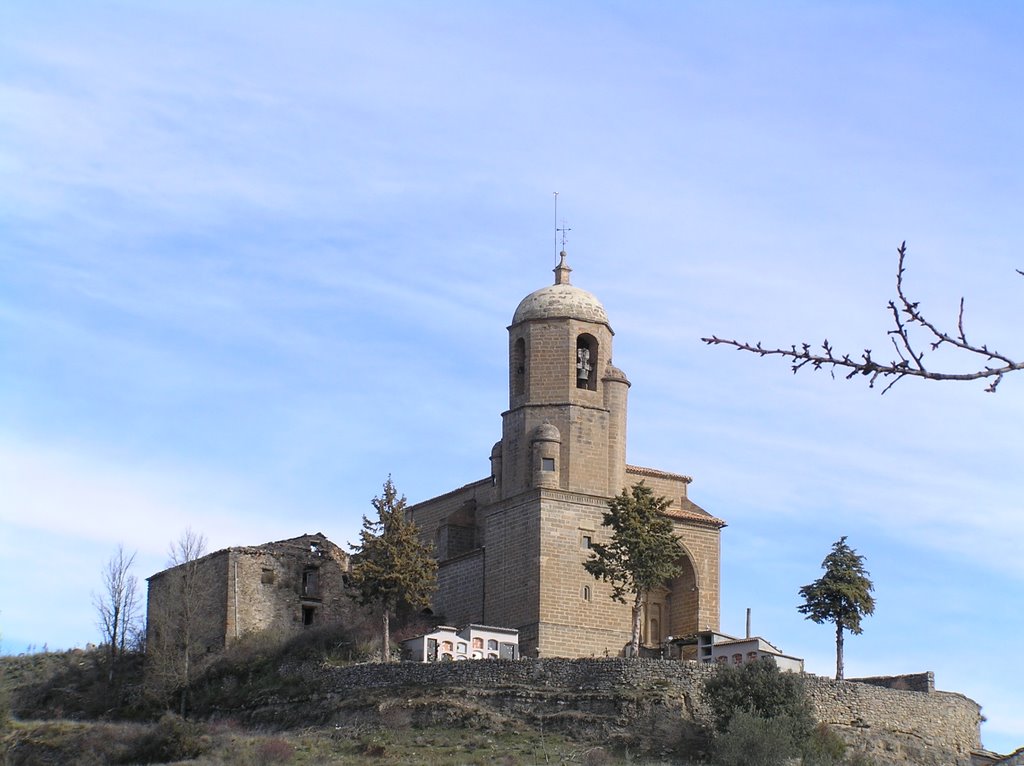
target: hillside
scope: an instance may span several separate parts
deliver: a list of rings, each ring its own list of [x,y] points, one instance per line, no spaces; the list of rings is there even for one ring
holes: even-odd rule
[[[417,763],[429,752],[431,763],[660,763],[695,764],[705,755],[707,711],[702,698],[703,679],[714,670],[676,662],[620,659],[467,662],[438,665],[348,663],[332,655],[330,641],[272,651],[255,646],[241,647],[218,658],[191,689],[189,721],[168,715],[142,684],[138,657],[124,664],[111,684],[98,653],[81,651],[3,659],[0,666],[16,720],[3,736],[6,763],[367,763]],[[881,765],[969,766],[977,735],[977,705],[960,695],[896,690],[809,677],[809,693],[817,715],[848,743],[846,763]]]

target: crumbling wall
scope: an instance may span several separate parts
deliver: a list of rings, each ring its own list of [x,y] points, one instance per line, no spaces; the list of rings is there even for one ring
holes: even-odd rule
[[[226,630],[228,643],[255,631],[274,631],[284,636],[308,627],[348,621],[352,605],[345,592],[345,579],[348,569],[348,555],[321,534],[313,534],[259,546],[230,549],[231,565],[227,575],[227,613]]]
[[[147,605],[147,653],[181,654],[185,611],[190,615],[191,654],[196,657],[214,653],[250,633],[273,630],[283,639],[308,627],[348,622],[354,608],[346,593],[349,556],[320,533],[257,546],[228,548],[207,555],[188,565],[179,565],[150,577]]]

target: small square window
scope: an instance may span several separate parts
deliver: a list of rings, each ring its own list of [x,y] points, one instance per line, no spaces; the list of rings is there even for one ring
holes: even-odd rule
[[[555,458],[542,457],[542,470],[546,472],[551,472],[555,471]]]
[[[261,575],[261,584],[273,584],[275,580],[275,574],[273,569],[263,568]]]

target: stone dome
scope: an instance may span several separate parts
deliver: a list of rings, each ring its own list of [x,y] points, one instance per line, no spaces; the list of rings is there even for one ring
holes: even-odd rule
[[[561,442],[560,433],[556,426],[546,422],[533,429],[531,442],[543,441],[556,442]]]
[[[569,284],[556,284],[539,289],[524,298],[515,311],[512,324],[532,319],[569,318],[608,325],[609,321],[605,310],[600,302],[593,294]]]
[[[602,324],[610,327],[607,314],[602,304],[594,295],[570,284],[568,275],[571,270],[565,262],[566,254],[562,251],[559,265],[555,268],[556,280],[555,284],[537,290],[525,297],[515,311],[512,323],[514,325],[527,320],[557,318],[567,318]]]
[[[612,364],[610,359],[609,361],[602,379],[608,381],[617,381],[624,382],[628,385],[629,383],[628,378],[622,370]]]

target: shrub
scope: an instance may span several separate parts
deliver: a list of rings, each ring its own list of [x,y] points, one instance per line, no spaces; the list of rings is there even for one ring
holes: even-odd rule
[[[203,725],[188,721],[173,713],[166,713],[160,720],[138,743],[131,757],[131,763],[162,763],[193,759],[209,751],[212,745]]]
[[[803,757],[803,766],[837,766],[843,762],[847,747],[845,742],[841,737],[825,724],[819,723],[812,731],[802,747]]]
[[[716,731],[720,733],[727,731],[732,718],[740,711],[762,719],[773,719],[783,717],[790,719],[798,743],[802,743],[809,736],[814,724],[806,694],[802,677],[792,673],[782,673],[770,658],[762,659],[744,664],[740,668],[724,665],[719,667],[714,675],[705,681],[704,688],[705,699],[711,710]]]
[[[725,731],[718,734],[713,741],[714,763],[718,766],[781,766],[798,753],[796,722],[788,716],[765,718],[740,709],[732,715]]]
[[[255,762],[260,766],[271,766],[274,764],[286,764],[291,762],[294,756],[294,749],[288,742],[283,739],[275,737],[264,741],[257,747]]]

